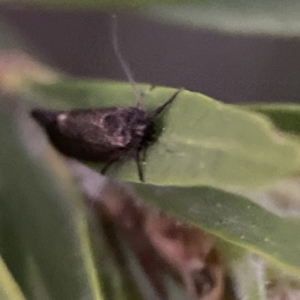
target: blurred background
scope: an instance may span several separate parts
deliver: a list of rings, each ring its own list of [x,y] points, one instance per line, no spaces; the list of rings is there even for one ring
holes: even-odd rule
[[[118,35],[120,40],[122,53],[128,62],[136,81],[174,87],[184,87],[190,90],[200,92],[219,100],[230,103],[249,102],[300,102],[300,41],[295,35],[267,34],[263,31],[259,34],[221,31],[210,28],[173,24],[153,19],[146,14],[132,12],[118,13]],[[123,80],[127,80],[113,51],[111,41],[111,25],[113,12],[96,11],[91,9],[70,11],[62,10],[16,7],[5,5],[1,7],[0,19],[2,26],[7,26],[22,37],[24,47],[43,61],[64,72],[76,76],[93,77]],[[286,21],[279,15],[281,23]]]

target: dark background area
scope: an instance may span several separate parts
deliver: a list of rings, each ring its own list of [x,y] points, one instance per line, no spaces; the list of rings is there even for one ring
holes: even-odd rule
[[[264,36],[248,36],[223,34],[218,32],[165,24],[153,21],[134,14],[118,14],[118,35],[121,42],[122,53],[130,65],[136,81],[175,87],[184,87],[190,90],[200,92],[222,101],[231,103],[246,102],[300,102],[300,40],[293,38],[279,38]],[[111,13],[87,11],[77,11],[69,12],[65,11],[20,9],[1,7],[1,14],[2,18],[17,29],[28,45],[32,45],[42,56],[46,63],[64,72],[75,76],[94,77],[123,80],[127,80],[113,51],[111,43]]]

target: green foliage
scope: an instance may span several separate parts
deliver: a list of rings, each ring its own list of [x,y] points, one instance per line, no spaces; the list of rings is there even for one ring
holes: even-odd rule
[[[258,187],[293,175],[298,172],[300,162],[299,141],[292,136],[279,134],[277,129],[265,118],[259,115],[228,105],[223,104],[203,95],[183,90],[177,97],[168,110],[158,122],[160,122],[160,135],[156,143],[147,150],[145,173],[147,183],[162,186],[194,186],[205,185],[224,188],[239,187]],[[34,92],[47,103],[47,107],[59,109],[85,108],[96,107],[134,105],[134,96],[130,85],[110,82],[80,81],[61,80],[60,83],[49,85],[31,85]],[[162,104],[174,93],[174,89],[158,87],[150,92],[148,87],[144,85],[145,96],[144,100],[150,110]],[[130,160],[115,167],[112,173],[121,179],[128,181],[138,181],[135,162]],[[89,165],[100,171],[102,166],[98,164]],[[59,103],[48,101],[52,98]]]
[[[0,260],[0,276],[1,280],[0,291],[0,299],[7,300],[25,300],[25,299],[19,287],[13,279],[2,258]]]
[[[156,120],[158,140],[148,148],[145,166],[145,184],[139,183],[136,166],[133,160],[127,159],[114,165],[108,175],[128,182],[144,200],[181,220],[201,228],[215,236],[235,286],[237,298],[266,300],[267,291],[265,281],[269,280],[266,269],[273,266],[290,275],[299,283],[300,274],[299,219],[299,188],[298,179],[300,167],[300,106],[296,104],[261,104],[245,106],[226,105],[199,93],[183,91],[168,109]],[[64,161],[46,144],[41,131],[30,131],[34,124],[28,117],[28,109],[38,106],[51,109],[64,109],[135,105],[134,94],[129,84],[95,80],[71,79],[57,75],[57,83],[43,84],[39,81],[26,81],[18,91],[22,93],[21,101],[0,99],[0,255],[0,299],[6,300],[43,299],[47,300],[72,299],[142,299],[140,286],[144,284],[144,290],[150,289],[145,282],[145,275],[126,246],[121,247],[127,263],[121,266],[100,230],[96,238],[91,231],[94,225],[86,211],[81,191]],[[298,17],[300,6],[296,0],[280,1],[265,0],[261,1],[191,1],[180,6],[170,5],[181,1],[165,1],[161,5],[149,0],[135,1],[102,0],[98,1],[35,1],[15,0],[13,3],[34,5],[53,9],[82,9],[112,7],[119,8],[139,7],[138,13],[166,22],[203,28],[215,29],[225,32],[295,36],[299,35]],[[146,109],[150,111],[166,101],[176,90],[160,86],[152,90],[149,84],[139,85],[143,92]],[[12,37],[13,33],[5,24],[1,33],[0,49],[14,47],[19,43]],[[185,293],[173,283],[169,283],[173,296]],[[283,209],[285,205],[294,207],[292,219]],[[101,170],[102,164],[87,164],[97,171]],[[135,279],[127,275],[135,273]],[[0,84],[3,75],[0,69]],[[24,95],[31,100],[25,102]],[[276,204],[283,199],[282,206]]]
[[[2,108],[6,105],[2,101],[0,113],[0,180],[0,207],[1,213],[0,226],[0,251],[5,262],[27,299],[101,299],[99,283],[96,278],[96,273],[90,243],[85,210],[80,200],[80,194],[67,174],[63,178],[59,172],[55,172],[37,153],[30,153],[21,142],[19,130],[13,122],[9,111]],[[3,291],[10,288],[6,283],[12,280],[3,266],[0,286]],[[16,288],[14,299],[18,299],[18,292]]]
[[[246,106],[247,108],[264,114],[269,117],[278,128],[282,130],[293,134],[300,135],[300,107],[298,104],[294,104],[258,104],[250,105]]]
[[[258,254],[287,272],[300,277],[300,267],[299,263],[300,249],[295,244],[299,237],[298,230],[300,223],[298,218],[279,217],[248,199],[233,192],[231,187],[242,188],[265,185],[297,174],[299,167],[299,143],[295,136],[279,131],[263,116],[245,109],[223,104],[200,94],[183,91],[168,110],[157,122],[160,135],[158,141],[148,149],[146,161],[146,184],[133,184],[138,194],[164,211],[192,224],[204,229],[223,240]],[[4,223],[2,237],[5,242],[1,245],[5,260],[25,295],[37,299],[41,294],[46,299],[80,298],[81,292],[94,295],[92,299],[99,299],[99,290],[96,283],[93,261],[87,242],[86,221],[80,216],[84,213],[76,201],[78,192],[69,186],[69,179],[59,184],[56,177],[60,174],[49,170],[43,163],[43,157],[34,160],[17,137],[17,128],[11,122],[7,114],[3,114],[1,139],[4,146],[1,150],[1,169],[6,179],[6,188],[0,190],[5,205],[2,209],[9,218]],[[59,83],[48,85],[28,81],[26,91],[37,99],[30,106],[41,106],[53,109],[63,109],[134,105],[134,96],[130,84],[59,78]],[[148,111],[153,109],[170,97],[174,89],[158,87],[150,91],[148,84],[142,86]],[[136,167],[132,161],[128,160],[116,165],[111,173],[127,181],[137,182]],[[118,274],[112,258],[101,264],[105,270],[104,291],[107,295],[108,279],[113,269]],[[294,133],[297,129],[297,119],[287,127],[282,120],[288,118],[272,118],[284,130]],[[254,269],[253,284],[245,286],[245,290],[257,297],[261,287],[257,286]],[[26,258],[16,263],[6,250],[13,247],[22,258],[26,251]],[[270,115],[273,106],[251,107]],[[31,282],[37,281],[39,288],[32,292],[28,287],[28,277]],[[11,244],[23,239],[27,244]],[[248,256],[241,259],[242,266],[248,260]],[[92,164],[93,169],[100,170],[98,164]],[[298,112],[298,107],[293,105],[293,113]],[[52,288],[63,282],[60,289]],[[67,288],[75,284],[76,289]],[[65,268],[66,263],[73,268]],[[289,109],[282,109],[282,114]],[[207,164],[208,160],[216,163]],[[237,267],[236,272],[242,271]],[[16,227],[23,230],[16,231]]]
[[[251,1],[245,0],[213,0],[199,2],[187,1],[181,5],[177,5],[164,3],[147,7],[141,7],[140,12],[152,19],[183,26],[183,25],[198,28],[203,28],[211,30],[216,30],[222,32],[238,34],[248,34],[258,35],[299,37],[299,19],[300,5],[299,1],[295,0],[277,1],[279,0],[255,0]]]
[[[299,262],[300,248],[294,243],[299,237],[299,232],[300,222],[299,218],[285,218],[277,216],[244,197],[208,187],[190,187],[188,188],[176,187],[169,188],[138,184],[135,184],[135,188],[143,198],[158,206],[164,211],[177,216],[178,218],[200,227],[227,241],[252,251],[279,265],[283,269],[296,275],[300,278],[300,266]]]
[[[38,7],[49,9],[57,9],[68,10],[73,9],[78,10],[78,9],[82,10],[111,8],[113,7],[116,9],[125,8],[130,9],[153,4],[159,4],[163,2],[160,0],[127,0],[123,1],[119,0],[84,0],[86,1],[78,0],[32,0],[0,0],[0,4],[5,3],[23,5],[34,5]],[[184,0],[164,0],[163,3],[181,4],[187,1]],[[199,2],[199,0],[193,0],[194,3]]]
[[[146,169],[146,184],[135,184],[135,188],[144,199],[157,205],[163,210],[204,229],[229,242],[255,252],[276,264],[300,277],[300,267],[299,263],[300,249],[294,244],[298,237],[299,220],[279,217],[244,197],[228,192],[233,187],[244,188],[265,185],[294,175],[299,171],[299,142],[295,137],[278,131],[264,116],[229,105],[225,105],[201,94],[184,91],[178,97],[160,121],[160,125],[164,128],[158,140],[147,152]],[[40,100],[40,104],[45,103],[48,108],[64,109],[115,106],[125,106],[134,104],[134,95],[130,85],[110,82],[60,80],[60,83],[50,85],[34,84],[30,86]],[[149,92],[149,86],[145,85],[140,87],[145,93],[145,102],[150,110],[162,103],[173,93],[173,89],[158,87]],[[138,181],[136,167],[133,161],[124,161],[115,166],[112,174],[126,181]],[[295,122],[288,125],[297,129],[297,119],[294,117]],[[98,164],[88,164],[97,170],[101,170]],[[298,108],[294,104],[294,112]]]

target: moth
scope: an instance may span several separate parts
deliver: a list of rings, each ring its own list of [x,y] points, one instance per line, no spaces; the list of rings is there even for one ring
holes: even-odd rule
[[[141,157],[141,151],[146,150],[147,146],[155,140],[156,134],[154,119],[169,105],[170,105],[182,89],[177,90],[164,104],[156,108],[154,111],[148,112],[143,108],[142,95],[138,90],[129,68],[121,54],[117,37],[117,28],[116,19],[114,16],[113,27],[113,45],[114,51],[128,79],[132,85],[137,99],[137,105],[129,107],[111,107],[95,109],[81,109],[66,111],[56,111],[41,109],[33,109],[30,114],[41,126],[46,132],[51,143],[64,155],[80,160],[98,162],[104,162],[105,166],[102,170],[103,175],[114,162],[130,157],[134,158],[136,162],[140,181],[144,182],[144,175]]]

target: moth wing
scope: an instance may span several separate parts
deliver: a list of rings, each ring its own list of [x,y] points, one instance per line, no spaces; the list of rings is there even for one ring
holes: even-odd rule
[[[115,151],[118,149],[126,148],[131,142],[131,136],[130,131],[126,123],[128,116],[129,108],[117,108],[113,107],[111,108],[84,110],[74,110],[69,112],[58,114],[58,122],[61,133],[65,136],[72,140],[85,143],[87,147],[92,147],[92,148],[102,152],[108,152]]]

